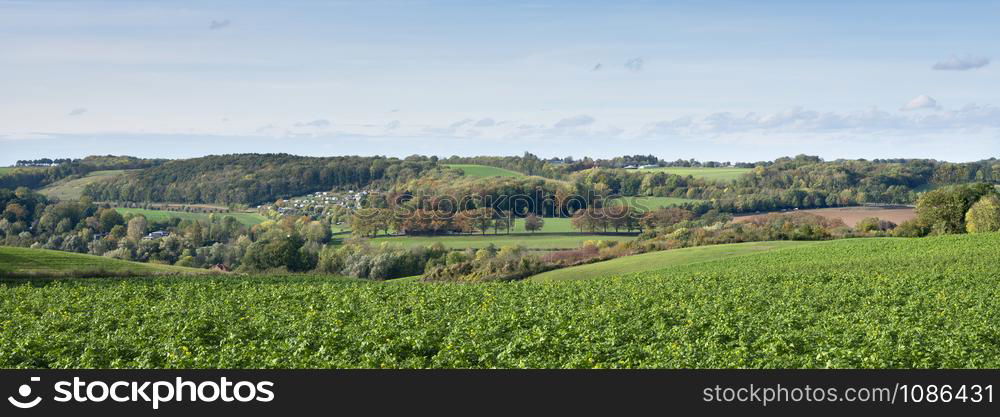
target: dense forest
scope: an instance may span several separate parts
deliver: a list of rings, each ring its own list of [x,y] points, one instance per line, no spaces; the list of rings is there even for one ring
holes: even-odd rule
[[[107,181],[89,185],[83,193],[97,201],[168,202],[232,205],[242,204],[253,205],[317,191],[325,191],[336,187],[347,188],[364,188],[383,182],[397,182],[416,178],[436,166],[430,158],[413,157],[402,160],[396,158],[347,156],[337,157],[306,157],[283,154],[236,154],[171,161],[157,167],[129,174]]]

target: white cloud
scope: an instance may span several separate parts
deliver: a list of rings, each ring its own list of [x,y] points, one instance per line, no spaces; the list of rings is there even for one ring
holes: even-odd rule
[[[72,110],[66,115],[71,116],[78,116],[83,114],[87,112],[89,110],[85,108],[77,108]]]
[[[962,71],[981,68],[986,66],[990,63],[990,59],[985,57],[966,56],[964,57],[953,57],[947,60],[941,61],[933,65],[931,69],[938,70],[947,70]]]
[[[401,124],[399,120],[392,120],[385,125],[385,129],[389,130],[393,130],[397,129],[401,127]]]
[[[940,107],[935,99],[926,95],[920,95],[910,100],[902,106],[900,110],[905,111],[909,111],[925,109],[939,109]]]
[[[554,128],[565,128],[580,127],[590,125],[594,123],[595,119],[588,115],[580,115],[562,119],[555,123]]]

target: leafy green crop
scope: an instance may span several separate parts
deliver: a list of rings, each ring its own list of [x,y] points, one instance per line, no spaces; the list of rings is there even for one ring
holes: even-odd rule
[[[394,285],[350,281],[340,278],[272,277],[189,277],[13,283],[0,286],[0,368],[33,367],[271,368],[276,367],[724,367],[773,368],[1000,367],[1000,256],[1000,233],[915,239],[861,239],[833,241],[625,276],[544,284],[527,282],[472,285],[405,283]]]

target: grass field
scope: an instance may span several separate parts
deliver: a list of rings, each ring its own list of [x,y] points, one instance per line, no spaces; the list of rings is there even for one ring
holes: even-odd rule
[[[677,175],[686,176],[690,175],[696,178],[701,178],[724,181],[731,181],[746,173],[750,172],[753,169],[747,168],[709,168],[687,167],[660,167],[660,168],[641,169],[640,172],[664,172]]]
[[[132,275],[169,274],[199,274],[209,272],[205,270],[174,266],[132,262],[97,256],[59,251],[0,246],[0,276],[81,276]]]
[[[579,231],[572,227],[571,218],[566,217],[560,218],[550,217],[552,218],[543,218],[544,223],[542,230],[535,232],[536,234],[547,233],[569,233]],[[515,219],[513,231],[519,233],[531,233],[524,229],[525,225],[525,222],[523,218]]]
[[[103,171],[94,171],[81,178],[71,179],[66,179],[53,183],[38,191],[50,198],[57,198],[61,200],[78,200],[82,195],[83,189],[89,184],[110,179],[128,172],[127,170],[107,170]]]
[[[466,176],[475,177],[519,177],[524,176],[524,174],[506,169],[482,165],[468,164],[445,164],[447,167],[461,170]]]
[[[639,272],[655,270],[749,254],[785,248],[797,247],[817,243],[798,241],[774,241],[770,242],[757,242],[704,246],[655,252],[619,258],[601,262],[554,270],[531,277],[530,281],[541,282],[547,282],[571,280],[583,280]]]
[[[1000,271],[995,265],[1000,233],[908,239],[846,239],[677,266],[657,271],[579,281],[474,284],[360,283],[339,278],[222,276],[38,281],[0,284],[0,368],[662,368],[1000,368]]]
[[[130,213],[137,214],[141,214],[151,221],[159,221],[166,220],[170,218],[179,218],[183,220],[193,220],[208,221],[210,213],[193,213],[178,211],[154,210],[131,208],[116,208],[116,211],[124,215]],[[217,213],[218,216],[231,216],[237,219],[241,223],[247,226],[250,226],[261,223],[268,218],[255,213],[231,212],[233,213]]]
[[[521,245],[531,249],[545,250],[578,248],[584,241],[591,240],[622,241],[633,240],[632,236],[583,234],[575,233],[565,234],[543,233],[532,235],[519,234],[481,235],[465,235],[432,237],[418,236],[403,236],[381,237],[369,240],[374,244],[389,242],[409,247],[416,246],[426,246],[441,242],[445,247],[454,249],[471,248],[482,248],[487,246],[491,243],[497,247],[512,245]]]

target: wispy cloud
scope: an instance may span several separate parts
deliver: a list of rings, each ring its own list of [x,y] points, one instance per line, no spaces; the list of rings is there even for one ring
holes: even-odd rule
[[[222,20],[212,20],[209,25],[209,30],[219,30],[227,28],[231,25],[231,21],[227,19]]]
[[[326,119],[317,119],[312,121],[296,123],[295,124],[296,127],[304,127],[321,128],[325,128],[330,127],[332,123]]]
[[[89,110],[85,108],[77,108],[72,110],[66,115],[69,116],[78,116],[83,114],[87,112]]]
[[[457,129],[467,125],[474,122],[474,120],[470,118],[466,118],[455,122],[450,125],[449,128],[452,129]]]
[[[397,129],[401,127],[401,122],[398,120],[392,120],[385,125],[385,129],[388,130],[393,130]]]
[[[641,57],[636,57],[630,59],[624,64],[625,68],[629,70],[634,72],[641,71],[644,65],[644,59]]]
[[[748,113],[742,116],[727,112],[710,114],[702,117],[687,117],[665,120],[647,125],[642,135],[647,137],[668,136],[695,136],[709,134],[717,135],[751,133],[782,132],[801,133],[846,132],[863,135],[878,132],[899,132],[918,133],[931,131],[991,128],[1000,128],[1000,108],[970,104],[956,110],[942,110],[928,114],[914,113],[910,114],[892,113],[875,108],[851,112],[822,112],[804,109],[799,107],[776,113]]]
[[[560,120],[554,124],[554,128],[565,128],[580,127],[590,125],[594,123],[595,119],[588,115],[578,115],[571,117],[565,118]]]
[[[496,125],[496,121],[494,119],[490,118],[483,118],[478,121],[473,125],[476,127],[492,127]]]
[[[902,106],[900,110],[905,111],[909,111],[925,109],[936,109],[940,108],[940,107],[935,99],[926,95],[920,95],[910,100]]]
[[[961,57],[954,56],[947,60],[941,61],[933,65],[932,69],[937,70],[944,70],[963,71],[981,68],[989,65],[991,59],[984,57],[969,56]]]

